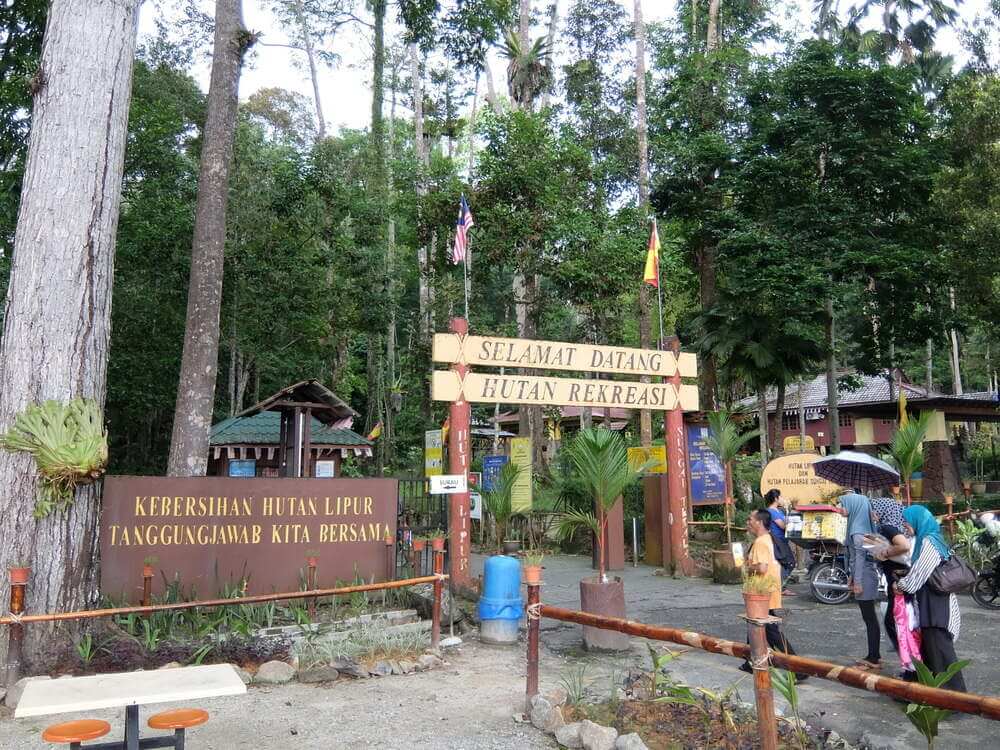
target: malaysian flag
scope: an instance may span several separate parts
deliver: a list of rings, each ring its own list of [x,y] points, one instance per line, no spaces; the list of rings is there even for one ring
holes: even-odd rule
[[[465,260],[468,249],[468,231],[474,224],[474,220],[464,195],[462,195],[460,203],[460,210],[456,226],[456,232],[452,256],[452,263],[457,264],[461,263]]]

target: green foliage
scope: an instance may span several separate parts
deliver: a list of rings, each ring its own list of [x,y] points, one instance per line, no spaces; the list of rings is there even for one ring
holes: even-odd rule
[[[984,535],[984,530],[976,526],[973,521],[958,519],[956,523],[955,536],[950,540],[956,551],[974,570],[981,571],[987,569],[991,561],[1000,555],[1000,540],[993,539],[988,543],[981,542],[980,538]]]
[[[49,400],[40,405],[32,404],[17,416],[9,431],[0,437],[0,448],[12,452],[26,452],[34,458],[39,476],[39,488],[34,514],[36,518],[46,517],[54,510],[66,510],[73,501],[76,487],[80,484],[88,484],[102,477],[108,461],[108,438],[104,426],[100,406],[91,399],[75,399],[65,403]]]
[[[950,711],[933,707],[923,704],[909,703],[904,710],[907,717],[926,739],[928,750],[933,750],[939,731],[939,722],[951,713]],[[914,665],[920,684],[936,688],[941,687],[971,662],[967,660],[963,660],[953,663],[942,673],[934,673],[921,661],[915,660]]]
[[[567,696],[567,705],[574,706],[580,705],[584,699],[589,682],[587,679],[587,670],[588,668],[586,663],[581,663],[567,668],[560,677],[560,684],[566,690]]]
[[[92,635],[86,632],[74,645],[76,652],[79,657],[81,662],[85,668],[89,667],[98,649]]]
[[[493,489],[483,492],[483,507],[493,519],[495,530],[495,541],[498,550],[507,536],[510,521],[513,515],[512,500],[513,489],[522,471],[521,467],[511,462],[508,462],[502,466],[493,483]]]
[[[770,672],[772,685],[787,703],[791,709],[794,718],[796,735],[800,749],[803,750],[807,747],[808,737],[800,718],[799,707],[799,698],[795,673],[771,667]]]
[[[902,480],[908,486],[913,473],[920,470],[923,465],[923,443],[933,414],[929,411],[924,411],[917,417],[910,417],[906,425],[898,427],[893,437],[890,449],[892,460],[899,472]]]

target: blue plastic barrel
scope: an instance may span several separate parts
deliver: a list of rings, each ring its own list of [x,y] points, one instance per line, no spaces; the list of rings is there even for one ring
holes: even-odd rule
[[[519,626],[524,613],[524,604],[521,594],[521,566],[519,560],[508,556],[498,555],[487,559],[484,566],[482,595],[478,604],[478,613],[480,621],[480,640],[489,643],[517,643]]]

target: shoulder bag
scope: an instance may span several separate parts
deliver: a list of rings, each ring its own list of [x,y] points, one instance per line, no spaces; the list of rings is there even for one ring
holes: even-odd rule
[[[930,576],[928,583],[938,593],[947,594],[958,593],[968,588],[976,581],[977,575],[966,562],[953,551],[949,558],[941,563]]]

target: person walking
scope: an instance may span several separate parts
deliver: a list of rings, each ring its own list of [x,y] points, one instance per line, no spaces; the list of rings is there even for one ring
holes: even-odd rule
[[[875,605],[878,594],[878,575],[874,560],[864,548],[866,534],[871,537],[875,532],[872,517],[872,506],[868,497],[855,490],[840,497],[840,513],[848,517],[846,543],[848,555],[849,586],[859,607],[866,628],[867,644],[867,655],[856,662],[857,667],[876,672],[882,668],[880,650],[881,632]]]
[[[954,646],[959,636],[961,625],[961,615],[956,595],[939,593],[929,583],[930,576],[940,564],[950,558],[952,551],[944,539],[939,523],[924,506],[910,506],[903,511],[904,524],[913,537],[910,571],[894,584],[896,591],[914,595],[919,615],[921,640],[920,649],[923,663],[933,672],[941,673],[958,660]],[[964,677],[960,671],[941,687],[966,693]]]
[[[786,515],[782,507],[782,503],[779,489],[773,488],[766,493],[764,497],[767,511],[771,517],[771,523],[769,529],[774,545],[774,553],[781,569],[781,582],[783,587],[789,576],[795,567],[795,556],[786,536]],[[782,591],[782,596],[795,596],[795,593],[784,587]]]
[[[753,542],[747,557],[746,567],[748,572],[772,580],[774,584],[769,603],[769,615],[779,618],[782,605],[781,576],[780,566],[775,556],[773,538],[770,531],[772,515],[766,510],[756,510],[751,513],[747,523],[748,530],[753,537]],[[792,656],[795,652],[777,623],[766,623],[765,628],[766,641],[771,648]],[[748,661],[739,668],[747,672],[754,671]],[[808,675],[798,674],[795,679],[799,682],[808,679]]]
[[[902,655],[897,630],[897,613],[905,609],[906,601],[897,606],[896,598],[911,599],[908,595],[897,593],[891,585],[908,571],[910,562],[910,541],[904,533],[903,509],[899,502],[892,498],[884,497],[872,500],[872,510],[877,532],[882,542],[870,552],[880,566],[889,586],[886,612],[883,621],[887,635],[896,651]],[[906,669],[906,663],[904,659],[904,671],[912,671]]]

